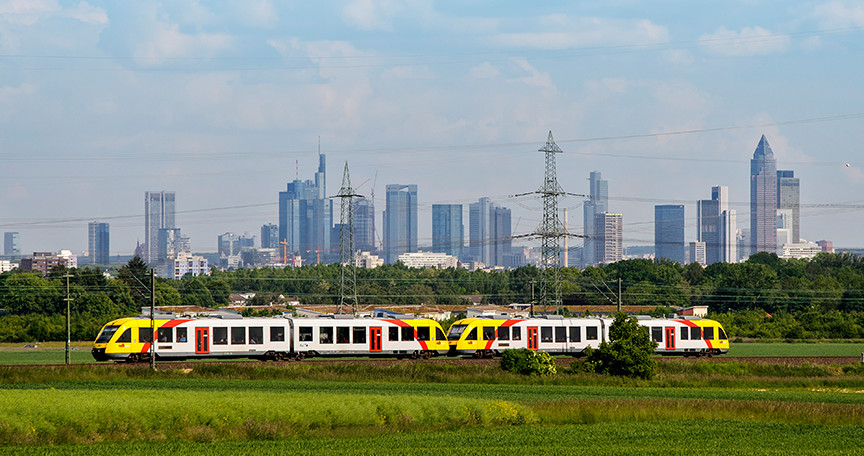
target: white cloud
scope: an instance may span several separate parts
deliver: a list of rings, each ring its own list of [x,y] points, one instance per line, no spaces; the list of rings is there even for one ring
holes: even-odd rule
[[[109,22],[106,12],[102,9],[82,1],[73,7],[68,9],[61,7],[56,0],[8,0],[0,2],[0,22],[29,26],[44,18],[57,16],[73,18],[84,23],[95,25],[104,25]]]
[[[701,45],[708,51],[727,56],[746,56],[765,55],[787,51],[790,40],[789,35],[777,34],[757,26],[743,28],[740,32],[720,27],[715,33],[702,35],[699,39]]]
[[[85,2],[80,2],[75,8],[68,11],[69,16],[87,24],[100,25],[104,25],[109,23],[108,17],[105,11],[100,8],[92,6]]]
[[[864,26],[864,6],[859,2],[855,2],[854,6],[850,6],[848,2],[836,1],[832,1],[815,6],[813,10],[813,16],[818,20],[820,27],[827,28],[843,28]]]
[[[234,44],[234,38],[225,34],[204,33],[190,34],[181,32],[178,25],[159,21],[155,21],[149,28],[150,37],[142,37],[136,48],[134,54],[137,59],[143,60],[145,64],[157,64],[167,58],[174,58],[188,56],[212,56],[218,52],[232,48]]]
[[[342,16],[344,21],[362,30],[391,30],[393,17],[400,12],[403,6],[403,2],[396,0],[353,0],[343,8]]]
[[[511,58],[510,60],[517,64],[521,68],[530,74],[527,76],[516,78],[515,80],[526,84],[530,86],[537,87],[553,91],[557,90],[549,74],[538,70],[528,63],[526,59],[522,58]]]
[[[576,17],[556,15],[541,18],[535,28],[556,29],[545,32],[524,32],[502,33],[493,36],[492,41],[500,45],[544,49],[565,49],[596,45],[617,45],[621,44],[640,45],[660,44],[669,41],[669,34],[666,28],[655,24],[648,20],[630,20]]]
[[[382,79],[388,80],[399,79],[430,79],[435,78],[435,74],[430,69],[427,65],[419,65],[415,66],[397,66],[384,70],[381,74]]]
[[[481,64],[473,67],[469,70],[468,75],[469,78],[478,79],[488,79],[497,77],[500,73],[499,69],[488,62],[484,62]]]
[[[267,28],[273,27],[278,21],[278,14],[273,4],[270,0],[234,0],[232,3],[233,8],[236,12],[236,16],[243,24],[251,26]]]

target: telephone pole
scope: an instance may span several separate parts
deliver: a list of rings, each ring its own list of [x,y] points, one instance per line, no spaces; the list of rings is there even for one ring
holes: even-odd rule
[[[67,336],[65,348],[65,361],[66,365],[71,364],[70,356],[71,342],[71,303],[72,299],[70,295],[70,275],[67,274],[64,276],[66,280],[66,295],[65,299],[67,307],[66,312],[66,322]]]
[[[355,193],[350,181],[348,162],[346,160],[344,169],[342,185],[336,197],[341,199],[340,224],[340,298],[338,313],[343,313],[343,306],[350,306],[352,314],[356,314],[356,308],[358,304],[356,284],[355,243],[354,237],[353,220],[354,213],[353,198],[363,196]]]

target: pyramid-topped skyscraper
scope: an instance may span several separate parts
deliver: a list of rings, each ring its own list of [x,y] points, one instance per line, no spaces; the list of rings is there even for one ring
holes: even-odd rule
[[[768,252],[775,253],[777,249],[777,167],[773,152],[765,136],[762,135],[751,161],[750,186],[751,190],[750,195],[751,254],[759,252]]]

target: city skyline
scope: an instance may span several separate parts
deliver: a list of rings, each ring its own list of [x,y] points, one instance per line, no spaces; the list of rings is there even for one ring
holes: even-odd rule
[[[779,165],[801,179],[799,237],[809,240],[830,239],[837,248],[864,247],[854,228],[864,222],[864,177],[858,146],[864,139],[863,89],[858,79],[864,63],[851,57],[864,41],[864,6],[852,1],[697,3],[673,0],[659,5],[595,2],[533,4],[479,2],[467,5],[443,2],[387,4],[374,0],[321,3],[223,2],[216,4],[164,2],[50,2],[21,9],[0,9],[0,99],[8,109],[0,117],[4,178],[0,183],[0,231],[20,233],[20,251],[87,251],[87,221],[111,223],[111,256],[128,255],[145,236],[139,195],[148,189],[165,188],[179,194],[176,223],[191,240],[193,251],[216,252],[216,236],[227,231],[256,233],[265,224],[278,222],[278,205],[272,196],[297,176],[313,175],[318,148],[335,163],[350,162],[360,195],[395,181],[422,187],[418,208],[420,245],[430,245],[432,204],[467,204],[483,196],[512,210],[513,234],[532,232],[540,222],[539,204],[533,196],[509,197],[536,189],[542,183],[543,163],[536,151],[550,129],[564,153],[558,156],[558,180],[566,192],[588,194],[587,173],[598,169],[610,183],[609,208],[624,215],[623,245],[650,245],[653,239],[653,205],[686,204],[686,242],[695,239],[695,203],[712,184],[726,185],[739,228],[750,226],[748,164],[760,135],[768,137]],[[570,212],[570,232],[582,233],[581,198],[569,196],[559,203]],[[324,184],[326,196],[336,195],[338,185]],[[376,198],[379,228],[384,198]]]

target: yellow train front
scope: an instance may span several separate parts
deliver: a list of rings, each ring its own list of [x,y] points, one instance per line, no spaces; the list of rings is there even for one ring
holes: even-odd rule
[[[151,346],[153,339],[150,318],[121,318],[107,323],[100,332],[91,351],[92,356],[98,361],[130,361],[135,362],[149,359]],[[155,327],[164,334],[166,330],[189,320],[163,319],[155,319]],[[177,340],[184,342],[188,339],[187,328],[177,328]]]

